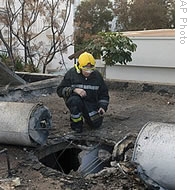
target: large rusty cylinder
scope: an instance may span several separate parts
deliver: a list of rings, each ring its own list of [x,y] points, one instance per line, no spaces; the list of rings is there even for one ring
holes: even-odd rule
[[[139,133],[136,141],[133,153],[132,160],[133,162],[137,163],[139,172],[142,178],[148,183],[152,182],[153,185],[157,184],[161,188],[168,189],[170,190],[175,189],[175,125],[171,123],[153,122],[147,122],[143,127]]]
[[[50,128],[51,130],[52,124],[52,117],[50,112],[47,107],[46,107],[42,104],[37,103],[37,104],[30,103],[8,102],[0,102],[0,143],[5,144],[9,144],[26,146],[30,146],[34,147],[39,145],[43,145],[46,143],[49,133]]]

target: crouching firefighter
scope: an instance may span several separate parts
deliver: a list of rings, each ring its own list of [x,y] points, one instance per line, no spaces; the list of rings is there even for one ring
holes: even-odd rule
[[[99,71],[95,70],[95,60],[93,56],[89,52],[84,52],[79,56],[78,61],[65,75],[63,79],[57,88],[57,92],[58,96],[63,98],[67,107],[70,111],[70,116],[71,128],[75,131],[79,133],[83,131],[83,123],[86,122],[90,127],[94,128],[98,128],[102,125],[103,119],[104,114],[107,110],[109,102],[109,98],[108,89],[102,76]]]

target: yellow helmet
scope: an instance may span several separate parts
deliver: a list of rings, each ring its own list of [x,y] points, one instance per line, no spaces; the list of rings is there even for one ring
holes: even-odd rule
[[[79,67],[78,65],[79,69],[81,69],[89,64],[92,64],[90,65],[95,66],[95,60],[92,54],[85,52],[81,54],[78,59]]]

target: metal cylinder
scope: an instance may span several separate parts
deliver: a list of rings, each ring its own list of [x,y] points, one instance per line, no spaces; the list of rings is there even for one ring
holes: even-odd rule
[[[152,184],[157,184],[160,188],[165,189],[175,189],[175,126],[174,124],[155,122],[149,122],[143,126],[137,137],[134,148],[132,159],[133,162],[137,163],[138,167],[138,171],[139,171],[142,178],[148,183],[153,182]]]
[[[45,144],[48,136],[49,134],[49,130],[52,126],[52,117],[50,112],[47,107],[43,105],[38,103],[36,104],[31,103],[9,102],[0,102],[0,143],[6,144],[10,144],[28,146],[35,146]]]

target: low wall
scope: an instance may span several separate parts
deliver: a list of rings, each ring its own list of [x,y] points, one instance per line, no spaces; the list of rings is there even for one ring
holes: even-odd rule
[[[107,66],[106,71],[106,79],[113,79],[122,80],[135,81],[156,83],[171,84],[175,83],[175,37],[131,37],[132,41],[137,44],[137,50],[132,55],[132,62],[130,62],[126,65],[117,64],[113,66]]]
[[[29,83],[15,87],[10,87],[4,91],[0,91],[0,101],[23,101],[23,99],[30,99],[36,97],[49,95],[56,92],[57,87],[63,78],[63,76],[58,76],[56,77],[44,80],[40,80],[32,83]],[[113,89],[130,91],[137,92],[150,92],[157,93],[161,95],[171,95],[175,94],[175,85],[156,84],[152,83],[133,82],[129,81],[112,80],[106,79],[105,81],[107,85],[110,90]]]

